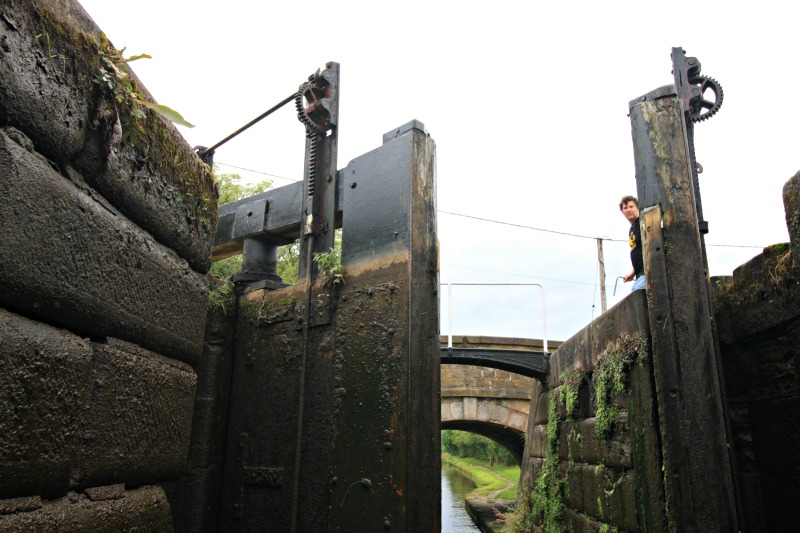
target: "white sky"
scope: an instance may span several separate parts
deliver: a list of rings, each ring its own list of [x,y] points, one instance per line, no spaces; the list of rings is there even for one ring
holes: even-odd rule
[[[702,62],[702,74],[718,79],[725,92],[721,112],[695,127],[696,154],[705,171],[700,177],[703,208],[711,229],[706,238],[711,275],[725,275],[760,252],[756,249],[712,246],[721,244],[763,246],[788,241],[782,201],[782,185],[799,170],[798,129],[800,122],[797,24],[800,2],[722,2],[432,1],[295,2],[230,0],[79,0],[117,48],[127,47],[126,55],[146,53],[154,57],[131,65],[157,101],[181,112],[196,128],[179,128],[191,146],[213,144],[292,93],[305,78],[328,60],[342,64],[338,167],[382,144],[382,134],[415,118],[423,122],[437,145],[438,206],[440,210],[561,232],[624,241],[628,227],[617,206],[622,194],[636,194],[628,101],[672,81],[670,51],[679,45]],[[543,284],[546,296],[548,339],[566,340],[600,314],[596,241],[440,214],[441,282],[522,282]],[[303,170],[303,132],[291,104],[216,151],[217,169],[255,179],[268,178],[223,163],[300,181]],[[539,289],[474,289],[454,286],[454,333],[543,337]],[[627,242],[604,242],[609,308],[631,290],[620,282],[613,297],[615,278],[630,270]],[[442,333],[449,322],[443,305]],[[274,179],[275,187],[289,181]]]

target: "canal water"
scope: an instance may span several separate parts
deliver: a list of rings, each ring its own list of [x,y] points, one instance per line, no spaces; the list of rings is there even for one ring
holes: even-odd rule
[[[441,475],[442,509],[441,513],[442,533],[475,533],[481,531],[473,522],[466,510],[464,501],[465,495],[475,488],[475,484],[458,470],[443,463]]]

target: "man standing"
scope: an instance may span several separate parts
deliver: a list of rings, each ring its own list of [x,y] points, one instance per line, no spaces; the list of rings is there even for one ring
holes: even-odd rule
[[[638,202],[637,198],[629,195],[623,197],[619,205],[620,209],[622,213],[631,225],[629,232],[630,255],[632,266],[632,271],[623,277],[624,282],[628,282],[634,280],[632,291],[646,288],[643,264],[643,256],[642,252]]]

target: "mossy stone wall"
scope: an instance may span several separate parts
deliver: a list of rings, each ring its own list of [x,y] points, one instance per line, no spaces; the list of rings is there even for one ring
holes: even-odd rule
[[[656,442],[655,412],[645,291],[636,291],[559,347],[552,356],[548,383],[535,382],[532,391],[532,407],[520,482],[520,508],[529,515],[529,521],[544,526],[546,531],[649,530],[658,530],[664,525],[660,467]]]
[[[731,446],[740,519],[744,531],[790,531],[800,520],[800,510],[796,504],[800,499],[800,361],[800,264],[797,260],[800,235],[798,224],[800,217],[800,173],[796,173],[785,185],[783,191],[787,225],[791,242],[769,246],[751,260],[735,269],[732,276],[712,278],[714,297],[731,429]]]
[[[0,1],[0,204],[0,365],[5,370],[0,378],[0,472],[0,530],[172,531],[169,497],[174,482],[184,476],[187,467],[197,384],[194,367],[203,361],[203,337],[209,300],[207,273],[217,213],[217,190],[210,172],[171,124],[149,111],[136,111],[134,102],[97,83],[105,58],[117,53],[76,0]],[[132,71],[120,64],[137,95],[153,100]]]

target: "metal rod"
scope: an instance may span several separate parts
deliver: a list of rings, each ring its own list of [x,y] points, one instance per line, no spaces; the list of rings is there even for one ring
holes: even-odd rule
[[[295,92],[262,114],[209,148],[207,148],[197,154],[202,158],[205,154],[213,152],[216,149],[257,123],[296,98],[298,92]]]
[[[448,308],[449,312],[448,323],[448,347],[452,349],[452,302],[451,291],[453,285],[460,286],[533,286],[540,288],[542,296],[542,316],[544,333],[543,334],[543,352],[548,354],[547,337],[546,305],[545,298],[545,291],[543,285],[536,283],[505,283],[501,282],[495,283],[489,283],[454,283],[440,284],[440,286],[444,285],[448,285]]]
[[[296,431],[297,440],[294,452],[294,465],[291,507],[291,533],[297,533],[297,523],[299,508],[299,499],[302,457],[302,447],[304,435],[303,429],[304,419],[306,375],[309,352],[309,335],[311,315],[313,272],[313,246],[307,248],[305,278],[305,308],[303,314],[303,359],[300,366],[298,408]],[[314,241],[313,233],[308,239]]]
[[[615,281],[614,290],[613,294],[615,297],[617,286],[617,284],[620,279],[623,279],[624,282],[624,277],[622,276],[618,276]]]
[[[452,339],[452,283],[447,283],[448,289],[448,348],[453,348]]]

